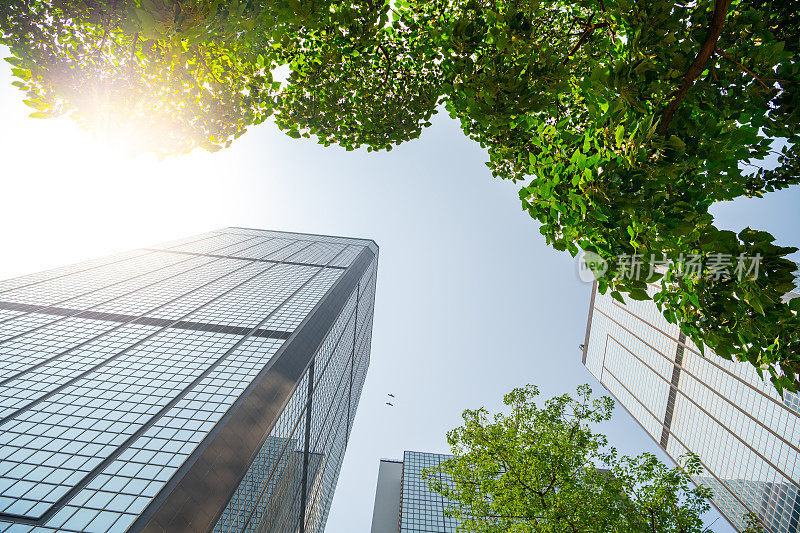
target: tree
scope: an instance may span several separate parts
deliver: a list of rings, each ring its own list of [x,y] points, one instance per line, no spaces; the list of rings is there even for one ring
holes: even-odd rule
[[[395,3],[388,26],[382,26],[388,65],[397,56],[392,50],[414,50],[414,61],[405,62],[399,83],[430,77],[451,116],[459,120],[465,133],[488,150],[493,175],[523,183],[520,193],[523,209],[541,223],[541,232],[552,246],[575,255],[582,249],[599,255],[610,268],[599,277],[599,288],[624,303],[623,291],[634,299],[654,299],[667,319],[679,326],[702,350],[707,344],[721,357],[749,362],[761,373],[766,371],[779,391],[800,385],[800,298],[788,303],[782,297],[795,288],[796,263],[786,258],[798,248],[777,246],[769,233],[746,228],[737,234],[714,227],[710,205],[742,196],[759,196],[800,182],[800,107],[797,9],[773,9],[769,2],[717,0],[693,2],[610,0],[410,0]],[[398,90],[387,84],[388,93],[376,92],[392,111],[382,122],[379,103],[359,92],[365,80],[385,70],[379,39],[370,55],[342,53],[330,75],[320,68],[311,86],[300,84],[303,102],[315,102],[313,118],[287,129],[294,135],[317,136],[324,145],[338,142],[349,149],[365,145],[372,150],[418,136],[420,129],[404,125],[426,123],[433,97],[409,98],[404,121],[395,120]],[[642,277],[625,270],[620,258],[638,258]],[[363,130],[347,118],[364,113],[372,118]],[[693,261],[703,265],[695,276],[686,275]],[[340,123],[350,126],[342,133],[327,125]],[[759,275],[747,272],[757,262]],[[726,262],[731,266],[721,273],[718,265]],[[370,132],[383,132],[377,141]]]
[[[491,533],[522,532],[585,533],[596,532],[687,533],[704,531],[700,515],[709,508],[710,489],[691,486],[691,476],[699,474],[701,469],[698,457],[688,456],[682,468],[669,469],[649,453],[634,458],[619,456],[614,448],[609,448],[605,437],[592,431],[591,425],[610,419],[614,402],[608,397],[592,398],[588,385],[579,386],[576,400],[566,395],[548,399],[540,409],[533,401],[540,391],[534,386],[512,390],[503,400],[511,411],[490,418],[485,409],[468,410],[463,413],[464,425],[449,432],[448,438],[454,457],[425,472],[430,488],[453,502],[446,513],[460,521],[460,531]]]
[[[162,156],[185,152],[200,146],[213,151],[228,145],[251,125],[263,122],[273,111],[279,83],[272,76],[276,67],[292,60],[302,46],[302,33],[326,24],[337,12],[328,0],[316,0],[300,3],[295,0],[262,1],[218,0],[23,0],[0,4],[0,42],[10,48],[13,56],[7,59],[14,67],[15,85],[26,93],[25,103],[36,110],[31,116],[43,118],[69,114],[100,135],[117,134],[132,152],[149,151]]]
[[[391,149],[393,143],[417,136],[435,110],[439,94],[434,65],[427,61],[428,71],[419,65],[426,60],[416,53],[416,36],[424,33],[406,27],[397,39],[388,23],[389,4],[383,1],[297,0],[262,1],[246,0],[27,0],[0,5],[0,42],[10,47],[15,85],[27,93],[25,103],[35,109],[33,116],[41,119],[69,113],[83,125],[101,135],[113,132],[127,143],[130,151],[151,151],[163,156],[190,151],[199,146],[216,152],[279,109],[277,124],[295,138],[310,130],[324,142],[326,138],[348,146],[350,136],[379,149]],[[277,67],[288,67],[290,75],[286,84],[273,79]]]
[[[390,11],[397,17],[401,12],[391,10],[387,0],[366,0],[348,5],[342,16],[331,20],[326,26],[303,33],[302,46],[289,66],[291,73],[276,105],[276,124],[294,138],[315,136],[324,145],[336,143],[350,150],[366,144],[368,150],[392,149],[393,145],[418,137],[435,112],[441,92],[441,74],[429,36],[430,15],[421,18],[416,11],[405,9],[401,18],[390,19]]]
[[[788,302],[782,297],[795,288],[796,263],[786,258],[798,248],[777,246],[769,233],[746,228],[737,233],[716,228],[709,208],[715,203],[746,196],[755,197],[800,183],[800,27],[796,2],[775,3],[764,0],[702,0],[686,3],[658,0],[316,0],[312,1],[200,0],[181,3],[174,0],[26,0],[0,6],[0,40],[11,47],[18,82],[39,117],[70,111],[91,127],[132,128],[132,143],[163,154],[202,146],[215,150],[274,113],[276,124],[293,137],[315,137],[325,145],[382,150],[417,137],[441,104],[487,152],[493,175],[520,183],[521,206],[542,225],[540,230],[552,247],[576,255],[581,249],[599,255],[609,267],[598,279],[599,290],[616,298],[650,299],[700,347],[709,346],[721,357],[747,362],[770,377],[777,389],[800,390],[800,298]],[[290,72],[284,84],[273,80],[273,71],[282,64]],[[634,276],[624,258],[637,258],[642,276]],[[686,275],[693,262],[703,266],[694,276]]]
[[[744,517],[746,528],[740,533],[767,533],[766,529],[765,529],[763,524],[755,514],[749,511]]]

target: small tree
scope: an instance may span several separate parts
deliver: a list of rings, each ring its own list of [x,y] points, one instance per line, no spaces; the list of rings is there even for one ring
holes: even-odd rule
[[[744,517],[744,521],[746,525],[746,529],[743,529],[741,533],[768,533],[759,519],[756,514],[752,513],[747,513]]]
[[[504,400],[510,414],[496,414],[492,419],[484,408],[463,412],[464,425],[449,432],[448,437],[454,456],[426,474],[430,488],[456,503],[446,511],[460,522],[461,531],[486,533],[513,532],[599,532],[699,533],[704,530],[701,515],[709,509],[710,490],[703,487],[693,488],[690,476],[701,473],[700,461],[696,456],[686,456],[682,468],[668,468],[651,454],[646,453],[634,458],[618,455],[614,447],[608,447],[606,437],[593,432],[590,425],[610,419],[614,402],[608,397],[592,398],[588,384],[577,388],[577,401],[566,394],[546,401],[542,409],[533,402],[539,392],[536,386],[514,389]]]

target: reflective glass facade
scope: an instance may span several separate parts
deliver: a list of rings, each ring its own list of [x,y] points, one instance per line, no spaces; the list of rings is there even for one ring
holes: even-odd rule
[[[369,361],[378,249],[372,241],[238,228],[227,228],[173,242],[0,282],[0,531],[231,531],[318,532],[323,530]]]
[[[405,451],[398,479],[391,469],[384,468],[384,463],[395,463],[384,459],[379,475],[372,529],[373,533],[456,533],[458,524],[456,520],[445,516],[444,510],[454,503],[433,491],[429,490],[427,482],[422,476],[423,470],[436,466],[453,456],[423,452]],[[399,506],[394,507],[380,500],[398,496],[397,492],[392,490],[390,484],[400,483],[399,498]],[[395,517],[385,515],[388,508],[399,511]],[[441,477],[442,482],[449,482],[449,477]],[[388,479],[379,479],[385,475]]]
[[[705,470],[695,481],[713,488],[715,505],[738,530],[743,527],[742,517],[747,512],[755,513],[771,533],[800,533],[800,400],[796,394],[787,393],[782,399],[769,383],[761,379],[750,365],[724,360],[706,348],[706,357],[701,355],[695,344],[664,318],[652,301],[627,301],[624,306],[609,296],[593,292],[583,363],[670,457],[676,459],[690,451],[699,455]]]
[[[404,455],[401,492],[400,533],[455,533],[458,524],[455,520],[444,515],[444,510],[454,503],[437,493],[431,491],[428,487],[427,480],[423,479],[421,475],[423,470],[436,466],[452,456],[423,452],[406,451]]]

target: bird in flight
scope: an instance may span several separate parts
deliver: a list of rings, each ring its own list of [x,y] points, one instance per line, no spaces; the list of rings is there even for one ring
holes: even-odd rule
[[[387,395],[393,398],[394,398],[396,397],[392,394],[390,393]]]
[[[386,402],[386,405],[393,406],[393,404],[389,402]]]

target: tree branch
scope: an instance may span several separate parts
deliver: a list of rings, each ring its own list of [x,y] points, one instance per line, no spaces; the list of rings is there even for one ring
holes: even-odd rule
[[[589,18],[587,22],[588,24],[585,28],[580,37],[578,41],[573,47],[564,59],[562,64],[566,65],[569,61],[569,58],[574,55],[584,42],[588,39],[590,35],[595,29],[600,28],[608,27],[610,25],[607,23],[601,23],[595,24],[591,22],[594,17],[593,13]]]
[[[522,487],[534,494],[539,495],[540,499],[542,499],[543,508],[547,509],[547,506],[543,498],[543,493],[539,490],[535,490],[525,483],[520,476],[515,470],[511,468],[510,464],[503,455],[499,452],[497,452],[501,462],[505,468],[505,472],[509,472],[512,473]]]
[[[209,67],[205,59],[205,58],[200,50],[196,44],[193,48],[196,55],[201,62],[207,72],[218,85],[222,87],[222,83],[213,72]]]
[[[751,71],[742,64],[719,49],[715,49],[714,52],[718,55],[732,62],[738,66],[743,71],[749,74],[761,84],[765,89],[770,90],[770,87],[760,78],[753,72]]]
[[[112,13],[108,13],[106,17],[101,17],[104,22],[104,31],[103,36],[101,40],[96,47],[96,51],[102,53],[102,50],[105,45],[109,32],[112,15]],[[103,15],[106,15],[105,11],[103,9]]]
[[[136,47],[137,47],[139,34],[137,31],[134,35],[134,36],[130,52],[130,60],[133,61],[135,57]]]
[[[387,63],[386,70],[384,74],[384,84],[388,83],[390,75],[394,72],[392,68],[394,63],[389,53],[383,45],[382,43],[378,42],[378,46],[379,50],[383,53],[386,59]]]
[[[127,66],[128,68],[128,78],[132,78],[133,73],[133,69],[135,61],[135,55],[136,49],[138,42],[139,33],[137,31],[134,36],[130,52],[130,56],[129,61]]]
[[[705,40],[695,59],[690,66],[677,92],[664,111],[657,132],[660,136],[665,134],[679,106],[696,79],[702,72],[707,62],[715,50],[717,42],[721,34],[731,0],[715,0],[714,10]]]
[[[599,0],[600,5],[603,18],[608,23],[608,18],[606,12],[606,8],[604,4],[603,0]],[[609,35],[611,40],[611,42],[615,44],[616,42],[613,30],[611,28],[610,24],[608,24],[607,23]]]

